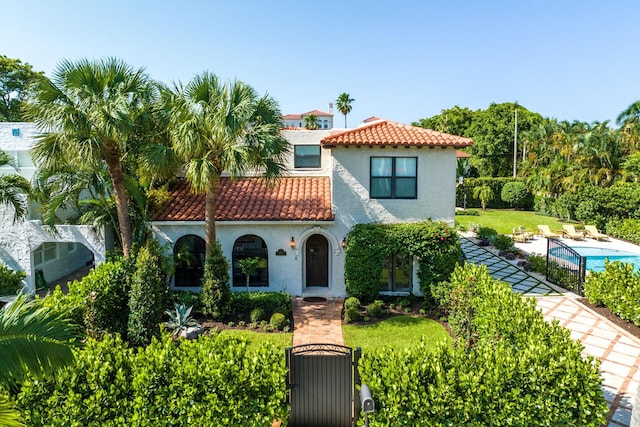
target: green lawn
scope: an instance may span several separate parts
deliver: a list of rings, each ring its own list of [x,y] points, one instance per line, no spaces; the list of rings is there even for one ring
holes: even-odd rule
[[[388,348],[400,350],[418,342],[423,338],[433,346],[438,342],[443,341],[452,342],[448,332],[437,322],[428,318],[405,316],[395,316],[380,322],[363,325],[343,325],[343,336],[345,345],[353,348],[360,347],[365,351],[375,349]]]
[[[484,210],[478,209],[480,216],[456,215],[455,220],[456,225],[462,225],[468,227],[470,223],[477,224],[481,226],[495,229],[499,234],[511,234],[513,227],[518,227],[522,224],[527,231],[536,232],[538,224],[547,224],[552,231],[561,230],[563,223],[557,218],[541,215],[531,211],[506,210],[490,209]]]
[[[271,333],[259,332],[248,330],[227,329],[220,332],[219,334],[246,339],[251,349],[252,346],[257,346],[263,343],[270,342],[274,344],[277,348],[282,348],[284,356],[284,349],[292,346],[292,341],[293,333]]]

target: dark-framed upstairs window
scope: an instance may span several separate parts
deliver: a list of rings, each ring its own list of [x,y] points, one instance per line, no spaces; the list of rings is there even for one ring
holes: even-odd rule
[[[320,145],[294,145],[294,168],[321,168],[321,149]]]
[[[373,199],[417,199],[417,157],[371,157],[370,162],[370,197]]]

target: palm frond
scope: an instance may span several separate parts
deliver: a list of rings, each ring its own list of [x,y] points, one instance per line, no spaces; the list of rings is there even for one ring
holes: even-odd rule
[[[5,398],[4,396],[0,395],[0,426],[7,427],[26,427],[26,425],[21,422],[20,414],[13,406],[10,401]]]

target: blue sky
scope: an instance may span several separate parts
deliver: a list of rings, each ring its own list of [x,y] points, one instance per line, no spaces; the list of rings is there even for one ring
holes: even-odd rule
[[[238,78],[277,99],[284,114],[305,112],[314,109],[327,110],[327,104],[345,91],[355,99],[349,119],[349,127],[372,115],[407,123],[430,116],[455,105],[483,110],[492,102],[517,102],[530,110],[559,120],[612,121],[625,108],[640,97],[640,2],[631,0],[604,1],[428,1],[367,1],[331,0],[318,2],[273,0],[266,1],[64,0],[15,0],[2,3],[3,22],[0,26],[0,53],[27,62],[50,75],[61,59],[118,57],[137,67],[144,67],[152,77],[163,82],[186,81],[206,69],[226,79]],[[343,117],[337,113],[335,125],[343,125]]]

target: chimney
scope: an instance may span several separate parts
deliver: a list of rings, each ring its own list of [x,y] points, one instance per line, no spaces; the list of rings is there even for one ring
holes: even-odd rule
[[[333,114],[333,102],[329,102],[328,106],[329,110],[329,112],[328,110],[329,114]]]

